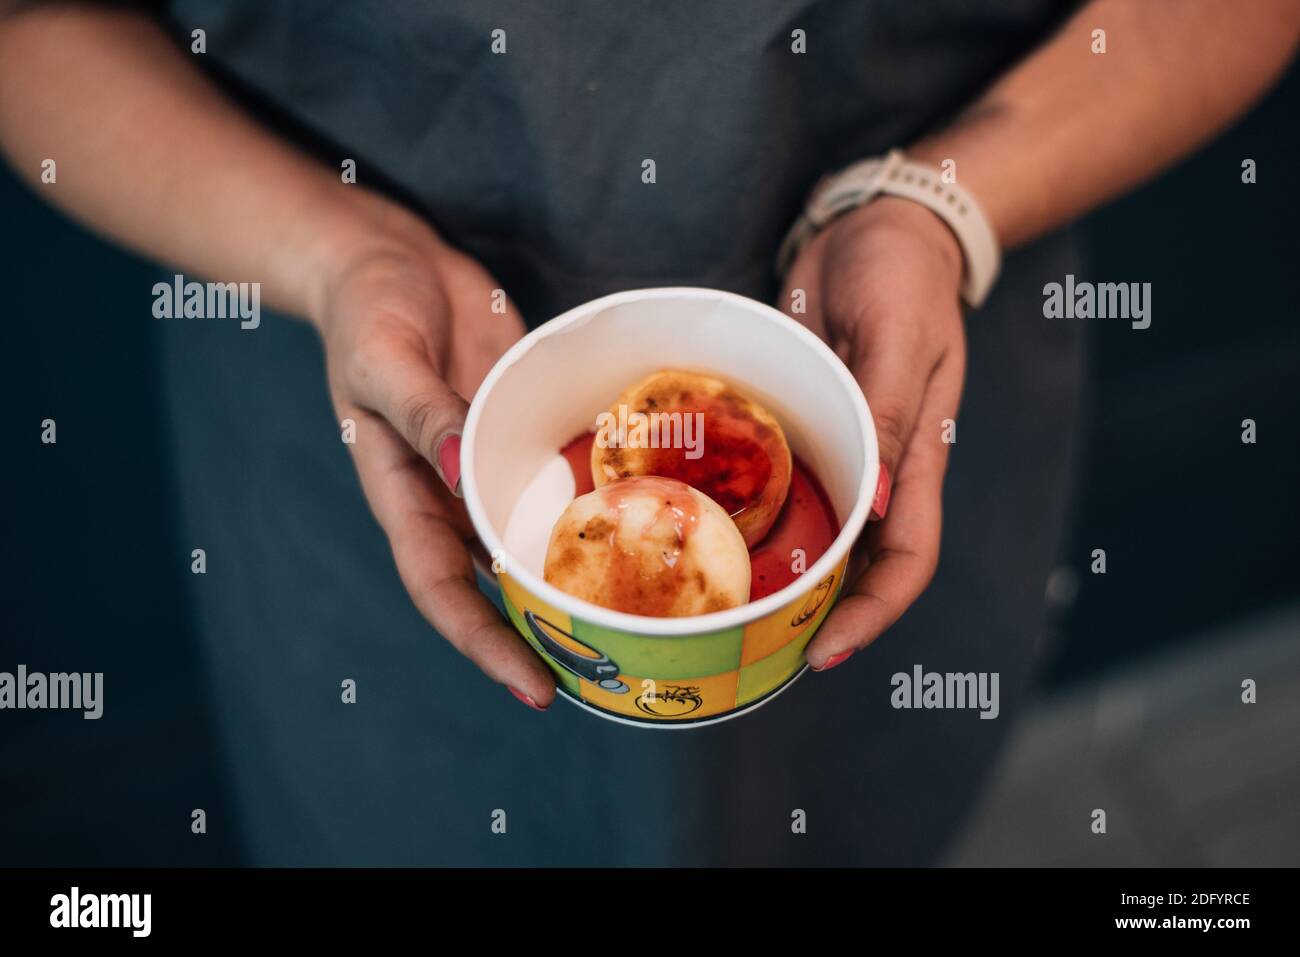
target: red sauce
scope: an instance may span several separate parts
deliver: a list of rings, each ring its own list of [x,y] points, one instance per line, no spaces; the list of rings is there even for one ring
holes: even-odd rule
[[[595,433],[583,433],[571,441],[560,451],[567,460],[575,481],[575,499],[594,490],[594,482],[591,465],[591,455],[595,437]]]
[[[840,531],[834,509],[827,494],[814,474],[798,457],[794,457],[790,489],[786,500],[771,531],[750,551],[751,565],[751,602],[783,589],[801,575],[792,569],[795,549],[802,549],[805,554],[800,567],[806,570],[827,551]]]
[[[708,426],[695,434],[704,440],[696,458],[688,457],[688,449],[681,447],[651,449],[649,474],[673,478],[693,487],[715,501],[734,519],[748,509],[758,505],[772,475],[772,460],[766,446],[779,440],[770,430],[747,417],[742,418],[731,412],[726,402],[715,397],[708,397],[692,405],[670,410],[688,417],[700,413]]]
[[[802,569],[810,568],[829,548],[841,529],[833,507],[817,476],[795,455],[789,493],[772,529],[750,552],[752,575],[750,601],[755,601],[779,591],[800,576],[793,570],[795,549],[803,549]],[[714,497],[709,488],[721,488],[724,495],[730,491],[742,496],[752,480],[761,491],[770,471],[770,461],[760,448],[761,465],[753,468],[737,467],[711,481],[712,473],[702,473],[699,482],[693,480],[695,468],[712,459],[715,450],[711,439],[704,457],[697,460],[680,459],[682,471],[666,472],[656,469],[656,473],[676,478]],[[591,468],[591,451],[595,436],[584,432],[561,449],[572,470],[576,486],[575,497],[594,490]],[[729,459],[741,448],[739,444],[726,450]],[[761,480],[753,478],[764,466],[767,470]],[[731,441],[724,435],[717,438],[720,443]],[[720,501],[723,508],[734,515],[732,509]],[[681,450],[659,450],[679,455]]]

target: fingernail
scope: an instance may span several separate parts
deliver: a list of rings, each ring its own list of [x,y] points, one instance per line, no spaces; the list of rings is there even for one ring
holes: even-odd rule
[[[544,712],[548,709],[539,706],[534,699],[512,687],[507,688],[514,697],[531,708],[539,712]]]
[[[461,474],[460,458],[461,436],[457,433],[449,433],[441,439],[436,447],[435,456],[441,477],[453,494],[460,495],[460,480]]]
[[[871,519],[882,520],[886,515],[891,495],[892,485],[890,473],[886,464],[882,461],[879,466],[878,480],[871,508]]]
[[[835,667],[850,658],[856,649],[851,649],[835,655],[828,659],[824,663],[820,668],[814,668],[813,670],[819,672],[823,672]]]

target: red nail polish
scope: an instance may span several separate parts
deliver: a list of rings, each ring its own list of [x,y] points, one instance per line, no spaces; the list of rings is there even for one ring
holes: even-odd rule
[[[507,688],[514,697],[531,708],[539,712],[545,712],[546,709],[538,705],[534,699],[512,687]]]
[[[444,437],[437,447],[435,454],[442,477],[449,489],[455,494],[459,494],[460,474],[461,470],[460,459],[461,435],[457,433],[451,433]]]
[[[835,667],[847,660],[853,654],[856,649],[851,649],[835,655],[830,658],[819,668],[813,669],[819,672],[823,672]]]
[[[879,466],[879,472],[877,485],[871,508],[871,518],[882,520],[886,515],[892,491],[892,482],[888,467],[882,461]]]

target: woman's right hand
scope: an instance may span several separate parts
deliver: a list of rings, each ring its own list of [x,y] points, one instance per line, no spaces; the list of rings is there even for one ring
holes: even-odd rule
[[[478,589],[468,546],[476,538],[459,495],[461,435],[470,399],[494,362],[525,331],[518,313],[479,263],[447,245],[427,227],[406,224],[397,236],[375,235],[344,256],[323,275],[311,312],[325,345],[330,393],[340,421],[355,421],[355,442],[348,445],[372,511],[388,537],[400,577],[418,609],[432,626],[489,676],[539,711],[549,706],[556,692],[551,672]]]

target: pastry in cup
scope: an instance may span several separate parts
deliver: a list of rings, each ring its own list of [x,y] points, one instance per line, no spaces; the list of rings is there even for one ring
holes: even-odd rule
[[[748,550],[734,522],[713,500],[678,480],[647,476],[618,480],[572,500],[553,527],[545,560],[544,579],[562,591],[591,603],[625,613],[659,617],[684,617],[722,611],[748,602],[751,572]]]
[[[747,546],[751,548],[763,539],[777,519],[789,490],[792,471],[791,453],[780,424],[766,409],[723,381],[704,374],[678,370],[662,370],[627,388],[604,418],[592,450],[592,474],[597,489],[609,483],[634,476],[655,475],[679,480],[710,497],[733,519]]]

